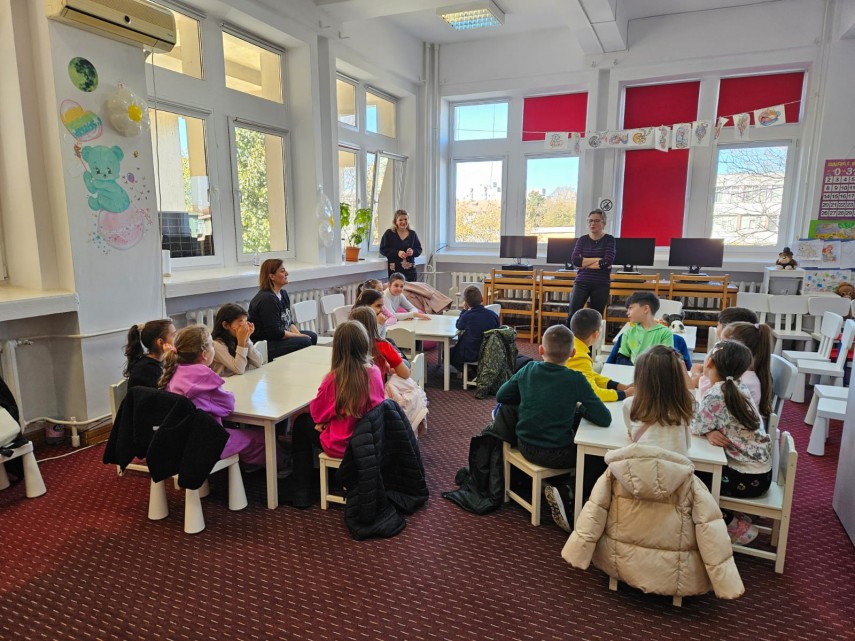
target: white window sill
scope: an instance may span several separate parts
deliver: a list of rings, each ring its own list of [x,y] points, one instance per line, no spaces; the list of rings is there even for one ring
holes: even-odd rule
[[[23,319],[68,312],[74,312],[78,310],[78,298],[76,293],[63,290],[50,290],[46,291],[14,286],[0,286],[0,321],[5,321]]]
[[[163,278],[165,297],[169,299],[193,295],[244,289],[258,288],[259,267],[250,265],[197,269],[179,271]],[[298,283],[312,280],[345,276],[354,276],[354,281],[362,278],[364,274],[386,269],[386,261],[381,258],[369,257],[355,262],[342,262],[334,264],[323,265],[300,263],[296,261],[284,261],[289,275],[289,285],[286,289]]]

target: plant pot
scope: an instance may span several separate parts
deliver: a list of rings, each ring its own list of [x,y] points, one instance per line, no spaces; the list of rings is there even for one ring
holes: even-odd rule
[[[360,247],[353,247],[349,246],[345,248],[345,262],[358,262],[359,257]]]

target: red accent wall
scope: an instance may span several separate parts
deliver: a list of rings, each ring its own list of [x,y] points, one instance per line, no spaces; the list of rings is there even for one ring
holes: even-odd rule
[[[668,246],[672,237],[682,237],[685,206],[689,150],[661,152],[656,150],[625,151],[621,237],[656,237],[656,246]],[[674,124],[696,120],[700,81],[626,88],[623,129]]]
[[[795,72],[758,76],[725,78],[720,81],[717,116],[731,116],[738,113],[750,112],[752,127],[754,123],[753,110],[794,101],[798,102],[784,106],[788,123],[799,123],[800,110],[804,81],[804,71]],[[733,126],[732,119],[726,126]]]
[[[528,141],[545,140],[545,132],[584,132],[586,128],[587,100],[587,92],[578,93],[525,98],[523,108],[523,122],[522,141]]]

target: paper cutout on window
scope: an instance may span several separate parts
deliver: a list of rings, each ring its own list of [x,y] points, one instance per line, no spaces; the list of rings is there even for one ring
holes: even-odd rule
[[[746,113],[742,113],[733,115],[734,125],[734,141],[744,141],[749,139],[750,114]]]
[[[774,126],[786,123],[785,105],[781,104],[761,109],[754,110],[754,116],[755,126],[759,128]]]

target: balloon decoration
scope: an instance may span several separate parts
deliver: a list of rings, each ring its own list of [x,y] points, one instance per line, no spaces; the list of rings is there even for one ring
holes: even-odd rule
[[[316,216],[319,222],[318,231],[318,235],[324,247],[330,247],[334,239],[334,228],[335,224],[334,211],[333,207],[329,199],[325,194],[321,185],[319,185],[317,190],[316,209]]]
[[[120,83],[118,89],[109,96],[106,103],[106,108],[110,122],[117,132],[126,137],[136,136],[149,129],[150,123],[147,102]]]

